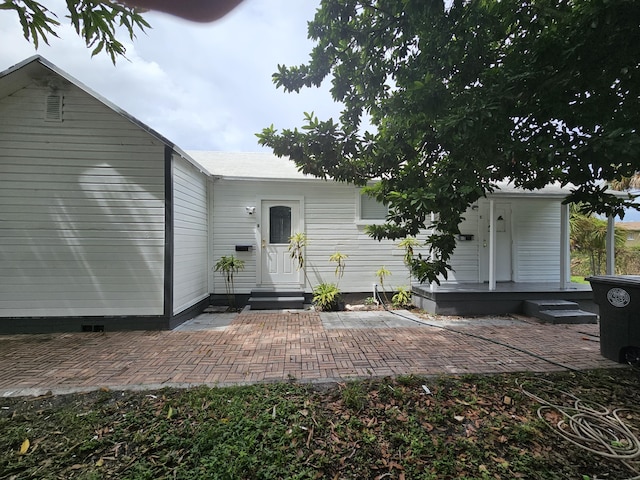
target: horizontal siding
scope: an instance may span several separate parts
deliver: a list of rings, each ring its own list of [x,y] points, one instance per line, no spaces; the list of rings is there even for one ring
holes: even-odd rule
[[[161,315],[163,311],[164,271],[164,176],[163,145],[154,138],[74,86],[66,83],[61,89],[64,99],[63,122],[44,122],[44,106],[47,90],[31,86],[0,100],[0,272],[0,317]]]
[[[473,240],[465,241],[458,240],[453,254],[450,263],[452,270],[448,275],[447,282],[460,283],[474,283],[478,281],[479,277],[479,247],[480,243],[478,232],[478,210],[474,210],[468,209],[463,216],[464,218],[459,227],[460,233],[473,235]]]
[[[305,207],[304,218],[309,245],[306,250],[307,274],[313,286],[322,281],[335,282],[335,264],[329,261],[329,256],[338,251],[349,255],[344,277],[340,281],[340,288],[346,292],[369,292],[373,283],[379,283],[375,273],[382,265],[393,273],[386,281],[391,288],[409,284],[408,272],[402,261],[403,251],[396,246],[397,242],[372,240],[354,221],[356,213],[354,188],[341,184],[319,183],[252,182],[237,180],[222,180],[215,183],[213,220],[214,224],[213,261],[223,255],[233,254],[246,261],[246,270],[236,275],[237,293],[247,293],[255,286],[257,252],[234,252],[234,244],[246,244],[257,245],[256,234],[258,228],[255,216],[246,215],[245,206],[258,206],[262,197],[275,198],[279,195],[286,197],[303,197]],[[511,200],[513,280],[519,282],[550,282],[559,280],[559,200],[522,198]],[[461,233],[474,235],[470,241],[458,241],[450,262],[452,269],[449,273],[447,283],[479,282],[479,251],[482,247],[478,211],[469,209],[464,215],[465,219],[460,226]],[[224,293],[224,285],[221,275],[212,273],[215,293]],[[427,248],[419,248],[417,252],[428,255]],[[426,240],[426,232],[417,238],[421,241]]]
[[[208,296],[208,226],[207,181],[206,176],[194,168],[183,159],[174,155],[173,163],[174,249],[174,306],[173,313],[177,314]]]
[[[245,206],[257,206],[257,193],[263,190],[263,185],[253,182],[226,180],[214,181],[212,189],[213,207],[209,216],[213,226],[212,231],[212,255],[210,261],[210,282],[212,293],[225,294],[225,284],[221,273],[215,272],[213,268],[216,262],[223,256],[234,255],[245,262],[244,270],[236,274],[234,280],[237,293],[249,293],[256,284],[256,261],[257,249],[256,232],[257,226],[256,215],[247,215]],[[253,245],[255,248],[248,252],[235,252],[235,245]]]
[[[256,286],[257,262],[258,257],[256,249],[250,252],[235,252],[235,244],[249,244],[258,247],[256,234],[258,229],[257,217],[246,213],[245,206],[255,206],[260,210],[260,199],[265,197],[269,199],[299,197],[304,198],[304,211],[302,215],[308,240],[306,252],[307,275],[314,286],[321,281],[337,282],[334,272],[336,264],[329,261],[329,257],[337,251],[348,255],[344,277],[338,282],[343,292],[369,292],[377,279],[375,273],[383,265],[393,273],[387,280],[390,288],[409,284],[408,273],[403,263],[401,250],[391,241],[378,242],[364,233],[364,226],[356,226],[356,189],[347,185],[327,182],[307,182],[303,183],[271,181],[259,182],[236,180],[219,180],[214,183],[213,236],[213,263],[222,256],[232,254],[245,261],[245,270],[237,274],[235,280],[237,293],[247,293]],[[211,272],[215,293],[223,294],[225,290],[223,277],[219,273]],[[307,284],[307,292],[312,289]]]
[[[540,199],[526,199],[512,203],[512,216],[514,239],[515,281],[520,282],[558,282],[560,278],[560,204],[558,200]]]

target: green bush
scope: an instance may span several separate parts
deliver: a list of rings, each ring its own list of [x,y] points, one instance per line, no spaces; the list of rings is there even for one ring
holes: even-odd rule
[[[616,264],[615,273],[619,275],[640,275],[640,249],[635,248],[616,249]],[[578,252],[572,252],[571,259],[571,276],[587,277],[593,274],[589,254]]]
[[[626,248],[621,251],[616,251],[616,274],[627,275],[640,275],[640,247],[632,247],[630,248]]]
[[[342,297],[341,293],[336,284],[330,283],[319,283],[313,290],[313,302],[320,311],[335,311],[341,309]]]
[[[397,308],[407,307],[407,306],[411,305],[411,293],[410,289],[403,287],[398,287],[397,291],[392,297],[392,305]]]

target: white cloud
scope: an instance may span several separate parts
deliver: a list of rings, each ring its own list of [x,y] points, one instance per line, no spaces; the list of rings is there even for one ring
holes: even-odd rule
[[[185,149],[204,149],[234,151],[260,150],[254,134],[272,123],[279,128],[301,126],[304,111],[313,111],[322,118],[337,116],[340,107],[331,101],[328,89],[311,89],[298,94],[287,94],[275,88],[270,77],[279,64],[295,65],[305,62],[313,44],[306,39],[306,22],[311,20],[319,2],[280,0],[246,0],[235,11],[220,21],[204,25],[187,22],[167,15],[150,13],[145,16],[153,27],[147,34],[140,33],[133,42],[125,42],[129,61],[120,59],[114,67],[108,56],[102,53],[94,58],[69,24],[60,29],[60,39],[53,38],[36,52],[23,37],[16,15],[12,12],[0,11],[0,45],[12,47],[0,50],[0,71],[34,54],[39,53],[86,85]],[[63,18],[65,3],[61,0],[52,0],[50,8]]]

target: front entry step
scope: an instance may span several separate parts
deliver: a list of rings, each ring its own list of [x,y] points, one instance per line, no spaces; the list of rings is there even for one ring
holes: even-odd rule
[[[524,302],[524,311],[525,315],[536,318],[548,323],[557,324],[593,324],[597,323],[597,315],[593,313],[580,310],[577,303],[564,300],[528,300]]]
[[[559,324],[593,324],[597,323],[597,315],[593,313],[580,310],[544,310],[539,312],[537,319],[538,318],[548,323]]]
[[[305,300],[304,293],[301,291],[275,291],[253,290],[248,301],[251,310],[270,310],[293,309],[303,309]]]

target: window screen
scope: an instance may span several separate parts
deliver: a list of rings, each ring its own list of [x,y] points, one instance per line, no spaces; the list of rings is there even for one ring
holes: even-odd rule
[[[288,243],[291,236],[291,207],[283,206],[274,206],[269,208],[270,224],[269,243],[274,244],[284,244]]]
[[[376,199],[365,194],[360,194],[360,218],[363,220],[385,220],[386,216],[388,212],[388,207],[382,203],[377,201]]]

